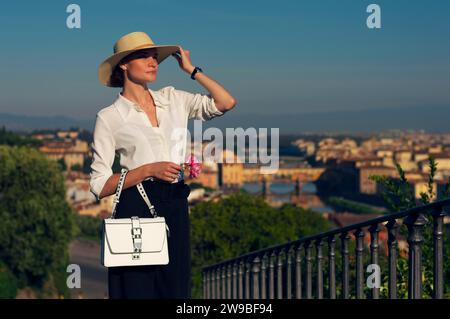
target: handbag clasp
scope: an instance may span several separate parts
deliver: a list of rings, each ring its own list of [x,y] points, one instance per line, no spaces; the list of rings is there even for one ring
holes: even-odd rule
[[[133,244],[133,252],[132,259],[135,260],[139,260],[140,258],[140,254],[142,250],[142,229],[140,225],[139,217],[135,216],[131,217],[132,225],[131,232]]]

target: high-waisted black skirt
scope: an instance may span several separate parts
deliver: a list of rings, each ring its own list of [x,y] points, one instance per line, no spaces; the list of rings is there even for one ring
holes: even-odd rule
[[[108,281],[109,299],[139,299],[143,298],[168,299],[185,299],[190,298],[191,282],[191,258],[190,254],[188,196],[190,192],[190,188],[183,180],[176,183],[146,180],[142,182],[144,188],[151,202],[155,207],[158,216],[164,217],[170,230],[170,235],[168,239],[169,265],[112,267],[108,268]],[[117,205],[115,218],[129,218],[133,216],[146,217],[152,217],[148,207],[138,191],[138,187],[134,186],[123,190],[120,196],[120,201]]]

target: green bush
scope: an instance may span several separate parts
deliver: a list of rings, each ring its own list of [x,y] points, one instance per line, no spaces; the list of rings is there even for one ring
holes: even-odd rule
[[[3,127],[0,130],[0,145],[19,146],[28,146],[36,148],[37,147],[42,146],[42,141],[27,136],[23,136],[6,130],[5,126],[1,126]]]
[[[10,270],[4,264],[0,264],[0,299],[11,299],[15,298],[17,294],[18,286],[17,280]]]
[[[82,171],[82,167],[81,165],[77,163],[77,164],[72,165],[71,168],[72,171]]]
[[[362,203],[346,199],[342,197],[336,197],[332,196],[327,199],[327,203],[332,206],[336,208],[337,210],[341,210],[348,211],[355,214],[382,214],[383,212],[374,208],[372,206]]]
[[[98,217],[86,216],[77,215],[76,219],[79,232],[77,235],[79,237],[96,241],[98,241],[101,239],[102,223],[102,219]]]
[[[41,288],[53,277],[66,270],[69,244],[76,230],[74,212],[65,199],[66,191],[63,176],[56,162],[49,159],[37,150],[25,146],[15,147],[0,145],[0,195],[2,199],[0,205],[0,258],[18,279],[19,288],[26,286]],[[55,282],[60,287],[64,286]]]
[[[67,170],[67,166],[65,162],[64,158],[61,158],[56,161],[58,164],[61,171],[65,171]]]

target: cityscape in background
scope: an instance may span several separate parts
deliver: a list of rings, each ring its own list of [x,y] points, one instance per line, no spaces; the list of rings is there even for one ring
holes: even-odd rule
[[[314,210],[331,218],[336,211],[321,199],[332,195],[376,206],[383,206],[379,196],[381,190],[374,181],[369,180],[369,176],[374,175],[397,177],[396,162],[403,168],[417,199],[427,186],[429,170],[429,155],[433,156],[438,163],[438,171],[433,186],[437,193],[450,179],[450,133],[427,133],[423,131],[390,131],[377,134],[345,135],[332,136],[314,135],[281,137],[279,169],[270,174],[260,174],[261,164],[248,163],[248,153],[258,151],[246,148],[246,158],[237,159],[236,151],[226,150],[222,153],[223,159],[220,163],[202,161],[202,174],[194,179],[187,178],[186,182],[194,185],[188,201],[193,204],[207,200],[213,200],[234,191],[241,189],[255,195],[263,196],[270,205],[279,206],[286,202]],[[110,211],[113,196],[106,197],[97,202],[89,187],[89,172],[92,155],[90,147],[91,136],[90,132],[74,129],[72,130],[31,133],[31,137],[41,142],[39,150],[50,158],[64,163],[67,192],[67,199],[80,215],[105,217]],[[232,154],[233,162],[227,163],[228,152]],[[197,158],[201,159],[201,155],[193,153]],[[203,146],[210,144],[203,141]]]
[[[280,167],[272,174],[260,174],[260,164],[248,164],[248,154],[254,150],[245,148],[246,159],[236,160],[236,151],[224,150],[222,163],[202,162],[202,173],[195,179],[186,178],[186,183],[191,185],[191,193],[188,198],[191,207],[204,201],[218,201],[239,190],[243,190],[254,196],[261,196],[270,206],[277,207],[287,203],[313,211],[332,223],[336,227],[343,227],[388,213],[380,194],[382,190],[369,176],[375,175],[397,178],[396,162],[402,167],[417,199],[428,188],[429,160],[430,155],[434,157],[438,166],[438,172],[435,177],[433,187],[437,199],[450,179],[450,133],[429,133],[422,131],[393,130],[376,134],[332,135],[315,134],[280,136]],[[92,155],[90,145],[92,138],[90,131],[75,129],[68,130],[36,131],[27,136],[40,141],[39,150],[49,158],[63,164],[66,189],[66,198],[78,215],[105,218],[110,215],[113,199],[112,195],[98,201],[90,191],[89,180],[89,172]],[[71,247],[73,261],[80,264],[91,263],[88,273],[93,271],[92,278],[88,277],[84,295],[99,298],[106,294],[104,269],[92,262],[97,257],[98,247],[90,243],[76,240]],[[399,241],[399,248],[407,246],[405,239]],[[379,239],[386,242],[387,234],[382,232]],[[233,163],[226,163],[225,158],[231,154]],[[116,172],[118,166],[117,157],[114,165]],[[366,236],[367,244],[371,240]],[[450,222],[446,216],[445,223]]]

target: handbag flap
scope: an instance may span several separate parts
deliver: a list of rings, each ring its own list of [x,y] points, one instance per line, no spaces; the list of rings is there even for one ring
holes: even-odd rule
[[[126,218],[120,219],[113,219],[109,218],[104,220],[104,230],[107,244],[111,253],[120,254],[126,254],[133,253],[133,249],[132,226],[131,219]],[[161,252],[167,237],[165,220],[162,216],[155,218],[141,218],[139,219],[142,230],[142,253]]]

